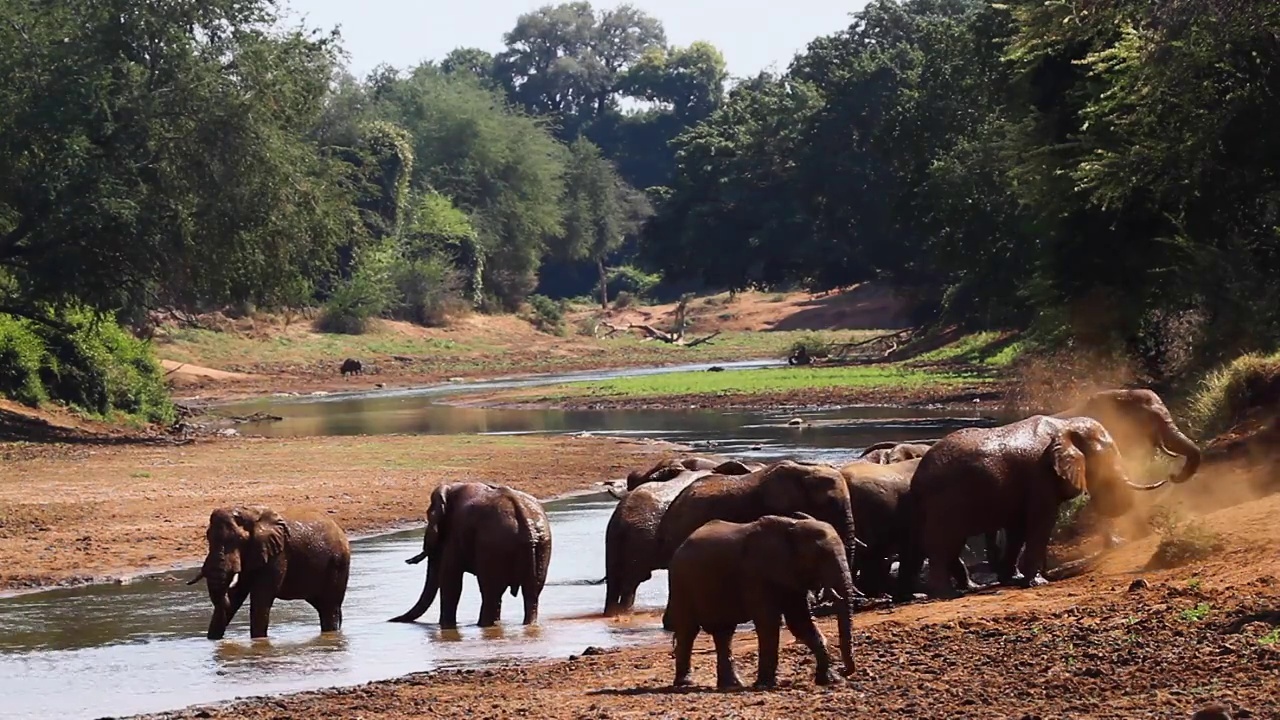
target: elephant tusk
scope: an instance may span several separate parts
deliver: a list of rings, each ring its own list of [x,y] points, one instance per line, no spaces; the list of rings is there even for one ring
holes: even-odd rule
[[[1166,484],[1170,480],[1166,479],[1150,485],[1144,485],[1125,480],[1126,484],[1135,489],[1146,491],[1154,490]]]
[[[238,573],[234,573],[228,585],[228,590],[235,588],[241,575],[237,572]]]
[[[1172,458],[1176,458],[1181,457],[1180,455],[1171,451],[1164,446],[1163,443],[1156,443],[1156,449],[1165,455]]]

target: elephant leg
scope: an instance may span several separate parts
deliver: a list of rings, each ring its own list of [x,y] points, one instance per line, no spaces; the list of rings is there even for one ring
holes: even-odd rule
[[[675,677],[673,685],[679,687],[692,685],[691,670],[691,659],[694,642],[699,631],[697,626],[683,627],[675,630]]]
[[[837,681],[831,671],[829,650],[825,639],[813,621],[812,616],[804,602],[787,604],[784,614],[785,621],[789,631],[809,648],[815,659],[815,684],[827,685]]]
[[[521,588],[524,610],[523,625],[529,625],[538,622],[538,617],[540,594],[543,588],[543,583],[535,579],[534,581],[524,584]]]
[[[966,539],[962,536],[957,539],[937,538],[927,552],[927,556],[929,563],[929,571],[928,576],[929,586],[928,591],[931,596],[942,599],[948,599],[958,597],[959,593],[953,584],[952,574],[955,570]]]
[[[1033,587],[1045,585],[1049,582],[1041,574],[1046,561],[1048,547],[1057,513],[1040,513],[1029,519],[1027,524],[1025,542],[1022,554],[1017,563],[1017,567],[1023,577],[1020,583],[1023,587]]]
[[[219,640],[223,638],[227,627],[238,611],[249,596],[249,589],[247,585],[239,585],[230,591],[228,611],[224,617],[220,608],[215,607],[207,632],[207,638],[213,640]]]
[[[441,600],[439,625],[443,629],[457,629],[457,610],[462,591],[463,574],[461,570],[454,570],[447,572],[442,569],[442,575],[440,587],[440,596]]]
[[[718,626],[711,631],[717,656],[717,689],[726,689],[742,687],[742,682],[736,672],[732,657],[732,640],[737,626]],[[774,656],[776,663],[778,627],[775,619],[773,631]],[[760,635],[763,655],[764,639],[765,633]]]
[[[951,562],[948,570],[952,581],[957,588],[962,591],[972,591],[980,589],[979,585],[973,581],[969,572],[968,568],[961,557],[958,554]]]
[[[1017,564],[1026,542],[1025,523],[1020,521],[1007,527],[1005,531],[1005,546],[1000,558],[1000,562],[997,568],[999,582],[1004,585],[1021,585],[1024,576],[1019,572]]]
[[[308,602],[317,612],[319,617],[321,632],[335,632],[341,627],[341,606],[336,604],[329,598],[321,599],[309,599]]]
[[[258,586],[253,589],[250,596],[251,639],[267,638],[270,612],[275,598],[275,591],[274,587]]]
[[[499,584],[491,580],[479,582],[482,600],[478,625],[482,627],[491,627],[500,620],[503,594],[508,587],[504,584]]]

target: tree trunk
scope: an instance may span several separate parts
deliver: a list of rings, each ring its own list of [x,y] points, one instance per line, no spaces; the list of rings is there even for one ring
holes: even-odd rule
[[[606,272],[603,256],[596,259],[599,278],[600,294],[600,299],[602,308],[607,309],[608,304]]]

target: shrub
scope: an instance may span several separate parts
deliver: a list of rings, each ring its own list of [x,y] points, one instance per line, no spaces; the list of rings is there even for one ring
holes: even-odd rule
[[[646,297],[661,281],[661,275],[647,273],[633,266],[623,265],[609,270],[606,275],[608,289],[619,295],[624,292],[640,297]],[[600,290],[597,283],[595,290],[595,297],[599,298]]]
[[[808,333],[796,339],[788,349],[788,356],[803,348],[811,358],[827,358],[830,354],[831,344],[825,337],[820,334],[814,333]]]
[[[631,293],[627,291],[620,291],[615,298],[614,303],[615,309],[624,309],[633,305],[636,303],[636,297]]]
[[[432,255],[422,259],[400,261],[393,266],[392,277],[398,297],[394,316],[426,326],[438,326],[446,324],[450,314],[460,312],[465,303],[461,296],[462,280],[458,272],[447,259],[437,255]]]
[[[45,351],[42,340],[25,322],[5,315],[0,315],[0,393],[29,406],[36,406],[48,398],[40,376]]]
[[[45,400],[58,401],[93,415],[104,416],[121,413],[150,422],[172,422],[175,411],[164,386],[161,370],[148,345],[131,335],[113,320],[84,309],[71,309],[56,317],[62,328],[0,315],[0,392],[28,405],[36,405]]]
[[[337,287],[326,302],[316,326],[321,332],[356,335],[366,332],[370,320],[381,315],[392,303],[395,293],[395,287],[392,276],[397,256],[392,247],[372,248],[361,254],[351,278]]]
[[[531,309],[530,322],[541,331],[553,334],[564,334],[564,311],[562,305],[543,295],[535,294],[528,297],[528,302]]]
[[[1221,551],[1226,546],[1220,535],[1206,527],[1198,520],[1184,520],[1176,510],[1164,507],[1158,507],[1150,520],[1151,525],[1161,536],[1161,540],[1148,564],[1149,569],[1164,569],[1180,566],[1195,561],[1205,559]]]

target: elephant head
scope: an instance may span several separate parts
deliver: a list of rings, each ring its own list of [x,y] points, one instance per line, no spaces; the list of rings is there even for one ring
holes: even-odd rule
[[[841,656],[847,673],[853,670],[852,645],[852,621],[853,599],[857,594],[847,560],[843,542],[832,526],[800,511],[788,517],[766,516],[759,521],[759,529],[748,537],[744,549],[750,567],[769,584],[800,592],[827,593],[837,598],[838,627]]]
[[[1165,484],[1168,480],[1149,485],[1136,484],[1128,479],[1121,454],[1110,434],[1098,421],[1085,417],[1075,417],[1052,425],[1048,431],[1051,439],[1045,451],[1045,460],[1058,480],[1059,498],[1064,501],[1078,496],[1087,491],[1101,514],[1108,517],[1118,517],[1129,511],[1133,503],[1132,497],[1123,486],[1141,490],[1153,490]]]
[[[434,601],[440,587],[441,555],[448,541],[449,521],[449,496],[452,485],[445,484],[436,487],[431,496],[424,533],[422,552],[406,560],[406,564],[417,564],[428,558],[427,575],[421,595],[415,606],[405,613],[391,620],[395,622],[412,622],[425,613]]]
[[[199,573],[186,584],[191,585],[205,578],[210,599],[215,609],[208,633],[210,639],[221,639],[232,614],[231,593],[245,577],[249,577],[273,563],[284,551],[289,532],[286,521],[272,509],[257,507],[216,508],[211,514],[206,534],[209,550]]]
[[[1152,448],[1171,457],[1184,457],[1183,467],[1169,478],[1175,484],[1186,482],[1195,474],[1201,463],[1201,451],[1196,444],[1180,431],[1167,407],[1156,393],[1148,389],[1110,390],[1095,393],[1079,405],[1056,415],[1063,418],[1076,416],[1089,417],[1099,421],[1106,427],[1125,455],[1131,455],[1140,447],[1149,453]]]

